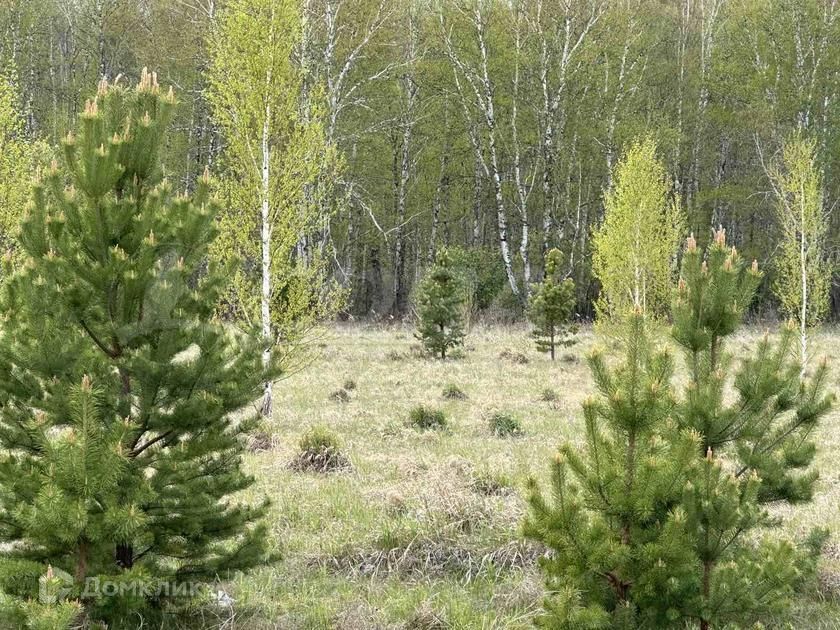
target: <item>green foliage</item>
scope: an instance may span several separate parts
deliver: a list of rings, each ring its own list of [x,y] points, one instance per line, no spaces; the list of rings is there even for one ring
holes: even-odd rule
[[[313,103],[302,104],[300,94],[304,86],[305,72],[292,58],[301,38],[300,8],[291,0],[233,0],[220,9],[210,47],[209,95],[214,117],[225,139],[223,177],[214,183],[215,191],[225,204],[219,216],[219,235],[210,250],[212,259],[222,264],[234,264],[232,279],[220,307],[224,314],[248,325],[260,320],[263,294],[263,254],[268,250],[270,336],[292,348],[317,323],[337,312],[344,295],[327,276],[327,262],[317,241],[333,210],[331,186],[340,164],[336,152],[326,141],[318,89],[312,89]],[[268,243],[264,242],[263,222],[269,226]],[[263,203],[267,205],[267,217],[260,215]],[[268,169],[264,181],[263,165]]]
[[[672,383],[673,361],[668,352],[654,352],[640,306],[624,325],[625,360],[618,368],[610,368],[599,352],[589,357],[589,365],[600,396],[584,403],[586,445],[583,453],[573,443],[562,446],[553,467],[551,501],[533,487],[525,532],[549,546],[554,554],[541,562],[550,592],[541,623],[553,628],[595,628],[682,627],[687,621],[700,622],[701,628],[749,625],[784,609],[813,567],[823,535],[815,534],[802,547],[758,533],[773,524],[764,506],[770,502],[797,503],[811,499],[816,473],[809,469],[816,451],[811,437],[819,420],[830,409],[834,396],[826,395],[827,369],[824,362],[810,379],[802,379],[790,345],[795,330],[786,327],[775,342],[766,337],[743,360],[732,377],[733,358],[726,352],[725,341],[736,331],[762,277],[755,263],[748,267],[734,248],[727,248],[724,230],[719,230],[705,257],[690,237],[683,258],[681,276],[672,309],[673,339],[684,352],[688,380],[680,396]]]
[[[633,143],[615,169],[612,188],[606,192],[604,199],[605,217],[602,225],[593,236],[593,272],[601,284],[601,296],[595,306],[600,318],[621,318],[630,307],[638,306],[646,313],[656,316],[663,316],[668,310],[676,254],[683,227],[684,220],[678,204],[670,199],[670,187],[665,165],[656,157],[657,145],[651,137]]]
[[[24,133],[24,122],[18,107],[18,96],[15,88],[17,76],[13,75],[0,75],[0,248],[11,257],[15,267],[21,262],[21,253],[17,243],[17,235],[24,210],[29,200],[32,176],[41,163],[45,163],[49,150],[43,142],[29,140]]]
[[[816,142],[794,134],[785,143],[780,161],[771,168],[770,176],[777,198],[777,217],[782,236],[780,251],[773,260],[777,271],[772,287],[780,301],[784,314],[798,323],[800,330],[800,361],[803,371],[808,362],[807,341],[807,329],[819,324],[828,312],[832,269],[826,253],[829,223],[829,215],[825,208],[822,177],[816,155]]]
[[[525,533],[551,547],[553,555],[541,563],[553,595],[547,600],[542,625],[557,628],[606,628],[663,627],[679,611],[685,598],[691,595],[695,582],[690,573],[693,561],[684,527],[684,513],[675,507],[674,493],[688,478],[698,445],[695,434],[679,428],[672,419],[675,403],[672,387],[673,359],[667,352],[654,352],[642,313],[637,310],[629,319],[624,337],[625,354],[623,364],[611,370],[602,354],[596,352],[587,359],[600,397],[586,401],[584,411],[586,444],[583,452],[578,445],[564,444],[552,466],[552,500],[545,497],[533,486]]]
[[[445,359],[447,351],[462,344],[464,335],[463,322],[463,299],[462,286],[453,270],[447,250],[441,250],[438,254],[435,264],[423,281],[420,288],[417,307],[419,319],[416,337],[421,341],[428,352]]]
[[[448,423],[445,413],[441,410],[428,407],[423,405],[420,405],[410,409],[408,421],[409,425],[420,430],[438,430],[446,428]]]
[[[564,277],[561,270],[562,254],[555,248],[546,253],[545,264],[545,277],[542,283],[533,285],[528,306],[528,317],[534,327],[532,334],[540,351],[550,353],[551,361],[555,359],[556,346],[567,347],[575,343],[573,336],[577,331],[577,326],[570,323],[574,311],[575,301],[575,286],[573,280]]]
[[[481,312],[487,309],[507,284],[504,267],[496,251],[485,248],[466,249],[462,248],[450,248],[449,253],[452,265],[461,279],[466,295],[465,303],[471,306],[470,311]]]
[[[690,380],[676,414],[679,425],[700,435],[699,461],[691,483],[685,487],[682,502],[698,563],[701,588],[691,605],[690,614],[715,627],[727,623],[750,623],[787,602],[813,552],[765,538],[757,545],[748,539],[757,528],[771,525],[763,504],[781,501],[793,504],[810,500],[818,473],[809,469],[815,454],[814,429],[833,404],[833,395],[825,395],[828,368],[824,361],[810,378],[800,378],[800,369],[791,345],[796,331],[787,325],[776,342],[766,336],[743,359],[738,370],[732,370],[733,359],[726,351],[725,342],[737,329],[762,277],[755,262],[748,268],[735,249],[726,247],[725,232],[718,230],[705,258],[690,237],[683,257],[682,272],[673,311],[673,337],[684,351]],[[734,389],[734,400],[725,394]]]
[[[136,89],[100,84],[97,96],[87,103],[77,131],[64,141],[64,167],[54,163],[34,189],[32,206],[23,224],[19,241],[25,263],[5,285],[0,306],[4,322],[0,358],[0,541],[0,576],[24,562],[50,565],[73,576],[68,597],[79,597],[88,579],[134,585],[133,591],[83,599],[90,620],[101,619],[114,628],[133,627],[139,614],[151,620],[162,611],[189,602],[178,589],[162,590],[165,586],[201,585],[268,560],[264,504],[252,506],[232,499],[254,482],[241,468],[245,434],[254,424],[247,416],[230,421],[259,395],[262,382],[279,374],[274,364],[263,367],[260,349],[251,337],[232,334],[212,319],[225,279],[224,271],[205,264],[208,247],[215,235],[216,206],[209,193],[209,176],[201,179],[192,198],[174,195],[161,173],[160,156],[175,103],[173,92],[163,96],[154,75],[145,73]],[[4,579],[1,590],[22,601],[37,596],[37,583],[10,590]],[[43,613],[63,615],[63,607]]]
[[[521,423],[516,417],[509,413],[503,412],[496,412],[490,415],[489,422],[490,428],[494,435],[498,437],[507,437],[520,435],[523,433]]]

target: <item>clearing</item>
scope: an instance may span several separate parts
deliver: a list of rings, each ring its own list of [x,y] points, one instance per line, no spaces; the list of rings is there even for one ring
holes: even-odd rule
[[[593,389],[583,356],[596,340],[590,327],[583,330],[576,346],[559,352],[556,363],[535,350],[524,327],[473,328],[467,337],[464,357],[443,362],[421,357],[411,328],[354,324],[330,329],[320,341],[319,355],[307,368],[276,385],[275,414],[262,448],[249,457],[248,466],[258,479],[254,493],[272,498],[272,535],[284,560],[229,585],[239,628],[327,628],[362,630],[369,628],[527,628],[541,604],[542,583],[535,565],[540,550],[519,536],[528,477],[544,482],[554,450],[562,440],[577,440],[582,426],[580,403]],[[840,628],[840,538],[837,533],[840,430],[840,412],[834,411],[820,429],[818,463],[822,475],[814,502],[786,515],[786,528],[796,535],[819,523],[835,530],[825,553],[818,591],[801,600],[783,628]],[[328,474],[295,472],[289,468],[302,433],[314,425],[326,425],[339,436],[353,469]],[[422,403],[445,411],[449,422],[446,431],[419,431],[407,425],[409,410]],[[509,413],[522,424],[521,436],[496,437],[489,420],[497,412]],[[814,336],[813,348],[838,365],[840,334],[829,330]],[[755,327],[737,338],[730,350],[747,347],[762,331]]]

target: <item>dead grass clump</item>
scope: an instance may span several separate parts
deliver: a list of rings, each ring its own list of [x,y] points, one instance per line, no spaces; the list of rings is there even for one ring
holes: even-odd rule
[[[452,627],[442,612],[435,610],[431,603],[426,601],[419,606],[405,623],[403,627],[406,630],[446,630]]]
[[[484,496],[501,496],[509,494],[513,492],[513,482],[506,474],[487,470],[476,472],[470,483],[471,489],[478,494]]]
[[[545,549],[530,542],[519,540],[513,540],[498,547],[469,547],[458,541],[438,537],[416,535],[411,539],[392,546],[385,545],[381,535],[376,541],[376,549],[360,549],[346,548],[335,554],[314,557],[308,562],[313,569],[324,570],[353,579],[361,577],[367,578],[399,576],[405,578],[436,578],[455,576],[463,582],[468,583],[476,579],[499,575],[506,572],[533,569],[539,558],[544,555]]]
[[[351,397],[348,391],[344,388],[340,388],[330,394],[330,400],[340,403],[347,403],[351,401]]]
[[[389,350],[385,355],[386,360],[397,362],[405,360],[407,357],[407,355],[397,350]]]
[[[442,393],[442,398],[450,400],[465,400],[468,398],[466,393],[457,385],[453,383],[449,383],[444,386]]]
[[[299,443],[300,451],[290,464],[291,469],[301,472],[311,472],[326,473],[350,469],[351,465],[350,461],[341,451],[341,444],[337,436],[331,431],[324,427],[317,426],[312,428],[303,435]]]
[[[520,352],[516,352],[509,349],[505,349],[499,354],[499,358],[510,361],[516,364],[524,365],[529,363],[529,359],[524,353]]]
[[[508,585],[503,585],[494,592],[494,604],[501,610],[516,610],[527,609],[533,606],[534,602],[540,602],[545,597],[545,590],[540,575],[533,570],[521,573],[521,579],[514,584]]]
[[[273,449],[276,443],[276,439],[274,435],[263,430],[257,430],[247,436],[246,446],[249,452],[253,453],[257,453],[269,451]]]
[[[379,630],[385,627],[380,620],[377,610],[364,602],[356,602],[352,606],[341,611],[332,619],[329,627],[335,630]]]

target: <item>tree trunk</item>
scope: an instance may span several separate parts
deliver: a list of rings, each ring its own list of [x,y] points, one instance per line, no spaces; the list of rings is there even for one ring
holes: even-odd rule
[[[266,105],[265,117],[263,126],[261,146],[262,156],[261,225],[262,283],[261,288],[261,318],[263,342],[265,346],[263,352],[263,364],[266,368],[270,364],[273,344],[271,326],[270,300],[271,296],[271,236],[269,194],[270,172],[269,132],[270,105]],[[272,413],[272,384],[269,380],[264,385],[264,391],[261,409],[261,415],[266,418],[270,418]]]

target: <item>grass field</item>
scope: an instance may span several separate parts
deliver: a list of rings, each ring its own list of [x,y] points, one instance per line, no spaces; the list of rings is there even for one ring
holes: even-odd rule
[[[324,335],[318,357],[307,368],[276,385],[275,414],[269,426],[270,448],[252,454],[247,465],[259,480],[253,492],[273,499],[271,535],[284,560],[229,585],[235,615],[219,626],[245,628],[526,628],[539,607],[543,587],[534,562],[541,551],[520,538],[519,529],[525,507],[524,486],[529,476],[545,479],[549,459],[560,441],[579,441],[581,426],[580,402],[593,390],[583,355],[595,343],[591,329],[582,331],[579,343],[554,362],[534,350],[524,328],[474,328],[468,337],[463,358],[442,362],[420,357],[410,329],[355,325],[333,329]],[[786,515],[786,528],[796,536],[816,524],[837,527],[840,472],[840,413],[834,412],[820,430],[818,462],[822,475],[815,502]],[[835,531],[822,563],[820,588],[800,601],[788,620],[769,620],[772,627],[840,629],[840,538]],[[302,433],[314,425],[326,425],[339,435],[353,468],[328,474],[294,472],[289,466]],[[418,431],[406,425],[409,409],[421,403],[444,409],[450,422],[447,431]],[[492,433],[488,419],[495,412],[509,412],[522,423],[522,436],[502,439]],[[814,339],[815,348],[840,365],[840,337],[825,332]],[[466,399],[445,399],[441,392],[451,383],[465,392]],[[744,348],[760,332],[755,329],[734,342]],[[333,394],[342,388],[350,395],[346,401]]]

